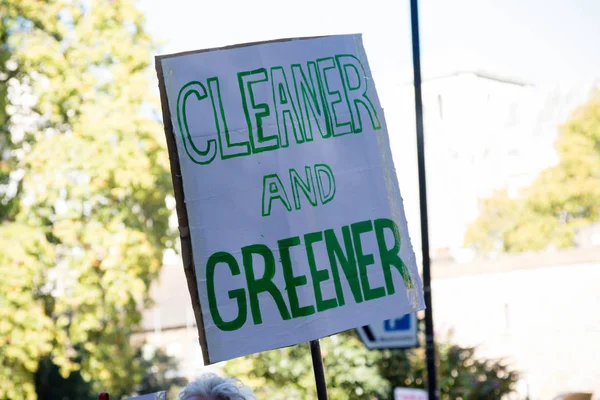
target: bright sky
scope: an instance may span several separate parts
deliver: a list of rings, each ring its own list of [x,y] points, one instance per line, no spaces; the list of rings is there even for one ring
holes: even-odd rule
[[[461,70],[485,69],[498,74],[509,75],[535,83],[553,83],[558,81],[600,76],[600,54],[598,42],[600,35],[600,0],[421,0],[420,13],[424,77]],[[146,13],[150,32],[165,43],[161,52],[166,53],[277,38],[345,33],[363,33],[367,52],[376,79],[394,82],[411,81],[411,65],[409,1],[372,0],[368,1],[348,0],[305,0],[298,2],[283,0],[140,0],[140,6]]]
[[[164,54],[279,38],[350,33],[362,33],[366,50],[381,102],[385,110],[392,141],[397,143],[394,156],[413,239],[418,243],[418,198],[414,131],[406,132],[395,129],[403,116],[397,99],[401,85],[412,81],[412,62],[409,9],[409,0],[394,1],[388,0],[304,0],[297,2],[284,0],[141,0],[139,4],[146,14],[149,32],[163,43],[160,53]],[[424,78],[465,70],[484,70],[492,73],[521,79],[534,84],[551,84],[600,78],[600,22],[600,0],[420,0],[422,65]]]

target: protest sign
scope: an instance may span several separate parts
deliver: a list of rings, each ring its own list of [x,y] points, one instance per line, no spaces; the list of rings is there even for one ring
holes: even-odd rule
[[[181,234],[184,265],[198,325],[204,360],[207,364],[270,349],[292,345],[423,309],[422,292],[390,150],[388,132],[360,35],[343,35],[259,43],[157,57],[157,68]]]
[[[427,391],[419,389],[403,388],[394,388],[394,400],[428,400],[428,395]]]
[[[125,400],[166,400],[166,398],[167,392],[163,391],[154,393],[150,394],[147,394],[127,399]]]

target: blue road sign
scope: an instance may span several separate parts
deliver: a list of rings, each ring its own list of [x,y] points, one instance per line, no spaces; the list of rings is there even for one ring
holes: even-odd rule
[[[415,314],[408,314],[397,318],[386,320],[377,324],[373,324],[357,328],[360,337],[367,348],[372,349],[401,348],[410,348],[418,346],[417,329],[417,320]]]

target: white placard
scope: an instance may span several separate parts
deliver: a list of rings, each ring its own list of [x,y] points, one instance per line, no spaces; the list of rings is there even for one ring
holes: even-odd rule
[[[167,392],[165,391],[160,391],[162,392],[158,392],[150,394],[141,395],[139,396],[126,399],[127,400],[166,400],[166,396]]]
[[[159,78],[164,75],[164,89],[172,126],[165,129],[175,137],[199,295],[208,363],[320,338],[335,333],[423,309],[422,292],[390,149],[387,129],[360,35],[344,35],[287,40],[159,57]]]
[[[399,388],[395,388],[394,393],[394,400],[428,400],[428,395],[427,391],[421,389]]]

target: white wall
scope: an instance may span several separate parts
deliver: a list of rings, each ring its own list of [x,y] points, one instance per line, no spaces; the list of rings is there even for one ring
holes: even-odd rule
[[[549,267],[435,280],[432,287],[435,328],[441,338],[451,328],[454,332],[454,340],[465,345],[480,345],[480,355],[497,358],[507,358],[518,369],[522,371],[532,399],[551,399],[557,394],[567,391],[595,391],[600,396],[600,289],[600,262],[556,267]]]

